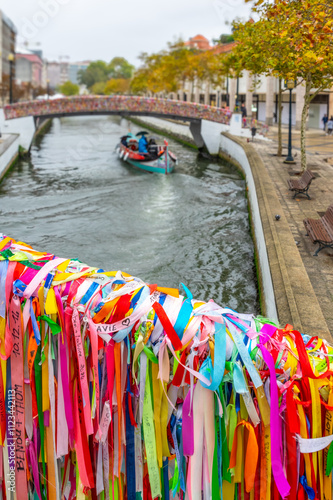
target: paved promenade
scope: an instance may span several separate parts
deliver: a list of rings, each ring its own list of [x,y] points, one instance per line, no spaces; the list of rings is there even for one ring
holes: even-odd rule
[[[283,163],[284,158],[277,158],[276,153],[277,146],[275,140],[277,136],[276,126],[271,128],[269,135],[273,142],[254,141],[253,146],[262,159],[272,181],[282,208],[286,219],[314,291],[332,337],[333,337],[333,250],[327,249],[321,251],[317,257],[313,256],[316,247],[306,235],[303,223],[305,217],[317,218],[323,214],[328,206],[333,203],[333,137],[324,135],[323,131],[311,130],[307,132],[308,144],[308,168],[312,170],[316,177],[312,183],[309,192],[311,201],[302,195],[293,200],[292,195],[287,186],[287,180],[292,173],[300,170],[299,133],[293,131],[293,153],[295,153],[296,165],[288,165]],[[305,291],[304,296],[305,307],[312,311],[312,305]],[[287,147],[287,132],[284,128],[283,142]],[[300,270],[299,279],[300,289],[303,279]],[[297,271],[294,276],[297,282]],[[298,283],[292,285],[297,288]],[[283,251],[288,252],[287,248]]]
[[[0,155],[2,155],[14,141],[17,137],[17,135],[11,134],[2,134],[1,138],[0,139]]]

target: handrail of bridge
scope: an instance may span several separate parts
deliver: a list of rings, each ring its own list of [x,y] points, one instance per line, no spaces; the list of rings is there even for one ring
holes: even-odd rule
[[[117,95],[107,96],[90,96],[77,96],[54,99],[37,100],[21,102],[5,106],[4,111],[7,120],[29,116],[38,117],[49,117],[62,115],[99,114],[114,114],[129,113],[147,115],[159,115],[169,117],[189,118],[187,120],[202,119],[225,124],[229,124],[231,114],[230,111],[220,108],[196,103],[166,99],[148,98],[139,96],[121,96]]]
[[[107,499],[112,487],[118,492],[117,498],[136,499],[136,492],[151,491],[151,498],[169,498],[170,491],[183,490],[183,498],[202,499],[202,487],[210,498],[232,498],[240,483],[247,493],[246,498],[260,498],[263,490],[265,499],[298,497],[297,490],[308,484],[309,498],[320,498],[320,490],[329,499],[332,486],[332,408],[333,404],[332,365],[333,347],[314,330],[311,335],[303,335],[288,325],[282,329],[272,321],[249,314],[240,314],[211,300],[207,303],[193,298],[191,292],[183,285],[185,296],[176,289],[159,287],[119,271],[105,271],[71,259],[59,258],[47,252],[41,252],[0,233],[0,311],[1,363],[5,378],[0,377],[0,415],[1,443],[6,439],[7,450],[17,449],[15,474],[6,481],[6,486],[13,484],[19,500],[26,500],[32,485],[40,498],[52,500],[61,489],[61,478],[67,475],[71,491],[93,491],[104,486]],[[317,481],[310,482],[314,475],[317,470]]]

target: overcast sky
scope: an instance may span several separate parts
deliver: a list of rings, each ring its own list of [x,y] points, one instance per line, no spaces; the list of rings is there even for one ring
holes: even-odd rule
[[[59,60],[59,56],[68,56],[71,61],[103,59],[109,61],[115,56],[124,56],[136,67],[139,63],[137,57],[140,52],[149,52],[158,51],[166,47],[167,42],[177,37],[188,38],[197,34],[202,34],[211,40],[221,34],[230,32],[230,26],[225,24],[237,16],[248,18],[251,7],[242,0],[60,0],[1,0],[0,7],[15,24],[19,33],[18,42],[22,47],[24,39],[29,43],[28,48],[34,48],[38,42],[48,60]]]

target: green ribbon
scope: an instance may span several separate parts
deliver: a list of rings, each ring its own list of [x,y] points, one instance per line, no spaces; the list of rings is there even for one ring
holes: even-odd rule
[[[145,353],[149,360],[156,364],[158,364],[158,360],[154,353],[153,352],[151,348],[149,348],[145,345],[143,349],[144,354]]]
[[[61,332],[61,328],[59,324],[53,321],[52,319],[45,315],[41,315],[43,316],[38,316],[37,320],[40,321],[44,320],[48,325],[51,329],[52,335],[55,335]],[[45,355],[44,350],[47,345],[48,341],[48,331],[46,330],[43,347],[41,353],[41,359],[40,363],[42,364],[45,360],[46,359]],[[53,344],[52,346],[52,351],[53,349]]]
[[[328,476],[331,474],[333,466],[333,441],[332,441],[329,448],[327,456],[327,460],[326,471],[325,473],[327,477]]]
[[[8,250],[0,251],[0,255],[5,259],[9,259],[8,258],[13,256],[14,255],[11,251],[10,249],[6,249]]]
[[[38,414],[38,419],[40,432],[41,446],[41,453],[43,470],[44,478],[46,478],[45,450],[44,443],[44,415],[42,409],[42,378],[40,361],[41,357],[41,350],[39,345],[38,347],[34,363],[35,375],[36,395]],[[41,487],[41,491],[43,500],[46,500],[44,489],[42,483],[40,482]]]

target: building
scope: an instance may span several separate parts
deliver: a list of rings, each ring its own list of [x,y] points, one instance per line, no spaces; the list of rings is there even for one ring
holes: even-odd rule
[[[47,79],[51,90],[55,91],[58,87],[64,83],[69,80],[69,66],[70,66],[68,62],[61,62],[53,61],[51,62],[47,62]]]
[[[0,10],[0,76],[1,92],[2,102],[4,99],[8,99],[9,93],[9,85],[10,67],[10,63],[8,57],[11,54],[15,55],[15,51],[16,39],[17,31],[12,21]],[[13,69],[13,77],[15,74],[15,63]]]
[[[39,53],[25,49],[19,49],[16,54],[16,83],[19,85],[26,84],[30,84],[34,88],[43,87],[43,62],[42,57]]]
[[[186,43],[185,41],[185,45],[190,48],[197,48],[195,49],[206,51],[204,50],[209,50],[212,48],[210,44],[209,40],[202,35],[199,34],[194,37],[190,38]]]
[[[80,84],[78,77],[78,74],[80,70],[85,71],[89,65],[91,61],[81,61],[83,62],[70,63],[69,66],[69,79],[72,83],[76,84]]]
[[[240,78],[225,77],[224,82],[219,88],[215,88],[208,82],[185,82],[184,86],[177,92],[168,96],[173,99],[182,100],[215,106],[228,106],[233,111],[238,100],[238,105],[245,103],[248,117],[252,116],[270,125],[278,121],[278,104],[279,82],[277,78],[259,75],[252,76],[245,70]],[[328,89],[316,95],[310,104],[308,122],[309,128],[322,128],[321,120],[324,114],[333,115],[333,91]],[[232,51],[237,42],[216,45],[211,47],[208,40],[201,35],[197,35],[184,44],[191,48],[197,48],[201,50],[210,50],[217,54],[226,54]],[[299,85],[292,92],[292,124],[300,129],[305,90],[303,85]],[[289,92],[282,93],[282,124],[289,124]]]

